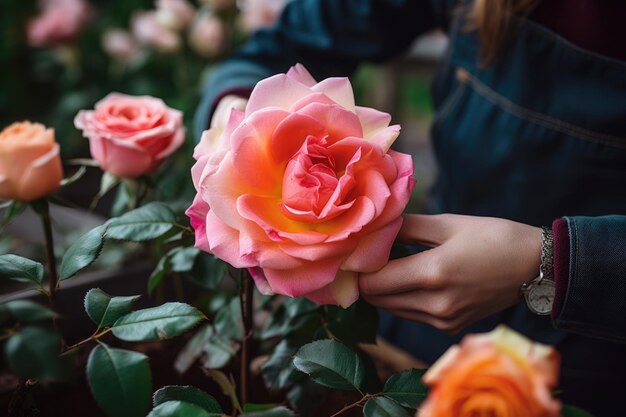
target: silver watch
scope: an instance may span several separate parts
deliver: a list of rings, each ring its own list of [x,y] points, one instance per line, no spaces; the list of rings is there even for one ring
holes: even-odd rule
[[[540,275],[528,283],[524,283],[520,290],[526,301],[528,308],[534,313],[540,315],[549,315],[552,311],[556,290],[553,275],[553,242],[551,229],[544,227],[542,231],[541,258]]]

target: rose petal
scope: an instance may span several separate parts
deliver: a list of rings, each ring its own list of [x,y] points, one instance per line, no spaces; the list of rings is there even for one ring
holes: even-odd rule
[[[58,189],[63,178],[63,171],[59,154],[59,146],[56,142],[50,151],[36,160],[23,172],[21,177],[15,187],[17,194],[17,199],[24,201],[30,201],[44,196]]]
[[[337,275],[334,281],[326,286],[314,292],[307,294],[306,297],[317,304],[324,305],[339,305],[346,309],[355,302],[359,297],[358,285],[357,280],[358,275],[356,272],[339,270]]]
[[[376,143],[382,148],[384,152],[387,152],[391,146],[395,141],[399,135],[400,131],[400,125],[393,125],[386,128],[380,130],[373,135],[368,138],[372,143]]]
[[[260,293],[266,295],[272,295],[274,294],[266,278],[262,268],[258,267],[254,267],[252,268],[248,268],[248,270],[255,283],[256,286]]]
[[[141,148],[130,142],[118,140],[90,139],[90,149],[94,158],[104,156],[102,160],[97,159],[102,169],[116,176],[126,178],[132,178],[137,177],[149,171],[153,164],[152,157]]]
[[[308,87],[314,86],[317,82],[303,65],[299,63],[291,67],[287,73],[287,76],[294,80],[299,82],[303,84]]]
[[[324,93],[338,104],[353,112],[355,111],[354,93],[348,77],[334,77],[332,78],[328,78],[311,87],[311,91]]]
[[[260,81],[252,91],[250,98],[246,107],[246,117],[251,115],[260,110],[267,108],[276,108],[288,110],[292,104],[311,93],[311,91],[308,87],[284,74],[278,74]]]
[[[355,201],[354,205],[347,211],[341,215],[318,225],[317,230],[330,235],[326,242],[334,242],[346,239],[352,234],[357,233],[373,219],[375,215],[375,207],[372,201],[368,197],[360,196]]]
[[[329,134],[323,125],[312,117],[296,113],[292,113],[281,121],[273,133],[269,147],[274,163],[284,163],[297,153],[306,139],[311,136],[321,139],[325,138]]]
[[[311,103],[299,110],[298,113],[312,117],[323,125],[328,132],[328,143],[331,144],[350,136],[358,137],[362,137],[363,133],[359,118],[352,112],[336,104],[332,105],[317,103]]]
[[[209,252],[229,263],[236,268],[248,268],[257,266],[257,262],[252,254],[246,254],[242,256],[239,244],[239,232],[236,230],[227,226],[216,216],[213,210],[208,210],[206,217],[206,230],[212,231],[207,236],[209,247]]]
[[[360,238],[358,245],[349,257],[344,262],[340,268],[347,270],[363,272],[374,272],[380,270],[388,261],[392,247],[402,225],[403,220],[400,216],[399,218],[380,229],[366,234]]]
[[[391,121],[391,115],[372,108],[366,107],[356,106],[355,109],[356,114],[360,120],[363,131],[363,138],[368,139],[381,129],[388,127]]]
[[[339,259],[329,259],[327,260],[307,263],[300,268],[286,269],[278,269],[264,268],[265,276],[273,292],[286,295],[293,297],[299,297],[305,295],[321,288],[333,281],[337,273],[341,260]]]
[[[297,112],[301,109],[312,103],[317,103],[333,105],[337,105],[337,103],[333,100],[323,93],[316,92],[312,92],[312,93],[295,102],[289,109],[290,112]]]
[[[194,230],[195,238],[195,247],[206,252],[210,251],[206,231],[206,217],[209,210],[208,204],[201,198],[200,194],[197,194],[194,199],[191,206],[184,213],[189,217],[191,226]]]

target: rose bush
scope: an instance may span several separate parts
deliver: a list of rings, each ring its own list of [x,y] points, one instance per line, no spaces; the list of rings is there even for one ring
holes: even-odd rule
[[[355,106],[351,85],[347,78],[329,78],[318,84],[300,64],[285,73],[260,81],[252,92],[244,113],[234,109],[215,146],[212,131],[206,131],[193,156],[198,160],[191,170],[197,195],[187,212],[196,235],[196,246],[221,258],[238,268],[249,268],[259,290],[265,293],[277,293],[297,297],[303,295],[320,304],[337,304],[347,307],[358,298],[357,272],[376,271],[387,262],[392,244],[402,223],[401,214],[407,204],[414,183],[411,156],[388,150],[400,131],[399,125],[389,126],[391,116],[373,109]]]
[[[4,129],[0,134],[0,199],[31,201],[42,197],[59,188],[63,175],[63,171],[59,153],[59,146],[55,141],[53,130],[37,123],[25,122],[16,122]]]
[[[97,103],[94,110],[80,110],[74,121],[77,128],[83,130],[83,135],[89,139],[91,156],[99,163],[101,168],[113,175],[124,178],[133,178],[155,171],[165,159],[183,144],[185,134],[180,111],[167,107],[161,99],[148,96],[133,96],[117,93],[111,93]]]
[[[432,387],[428,398],[422,405],[416,417],[469,417],[479,415],[487,415],[495,417],[523,416],[528,417],[560,417],[561,403],[553,398],[551,391],[557,384],[559,365],[559,356],[554,348],[533,342],[503,326],[489,333],[467,336],[460,345],[451,347],[424,375],[423,381]]]

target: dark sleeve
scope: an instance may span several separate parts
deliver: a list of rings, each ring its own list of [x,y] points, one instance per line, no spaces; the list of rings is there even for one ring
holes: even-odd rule
[[[564,217],[565,223],[554,222],[553,227],[555,238],[555,278],[557,291],[555,299],[553,322],[558,329],[617,342],[626,342],[626,216],[612,215],[596,217]],[[565,259],[569,265],[562,265]],[[563,253],[564,247],[569,253]]]
[[[204,88],[202,100],[197,110],[194,131],[197,138],[207,128],[211,113],[217,99],[226,91],[251,89],[260,79],[283,72],[296,63],[301,63],[318,79],[334,76],[349,76],[362,61],[382,62],[406,50],[418,35],[443,24],[441,15],[444,11],[444,1],[428,0],[294,0],[288,4],[276,25],[269,29],[259,31],[232,57],[213,71]]]

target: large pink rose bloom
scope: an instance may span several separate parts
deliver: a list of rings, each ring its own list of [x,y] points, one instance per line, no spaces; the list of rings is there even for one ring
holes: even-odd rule
[[[198,194],[187,211],[196,235],[196,246],[221,258],[238,268],[249,268],[260,292],[304,296],[320,304],[338,304],[346,308],[358,298],[357,273],[379,270],[387,261],[391,247],[402,223],[401,216],[414,184],[411,156],[388,150],[400,131],[399,125],[389,126],[390,116],[374,109],[355,106],[352,88],[347,78],[329,78],[318,84],[300,64],[288,72],[260,81],[254,89],[244,112],[233,110],[217,141],[210,129],[205,133],[194,154],[196,161],[191,173]]]
[[[42,13],[28,23],[26,30],[27,40],[28,44],[32,46],[52,46],[65,43],[71,41],[76,38],[88,23],[92,15],[92,10],[89,4],[84,0],[44,0],[42,3]]]
[[[91,155],[100,165],[101,169],[119,177],[133,178],[156,170],[166,158],[183,144],[185,132],[182,123],[182,112],[168,107],[161,99],[148,96],[133,96],[117,93],[111,93],[97,103],[94,110],[81,110],[74,119],[75,126],[83,131],[83,135],[89,139]]]

